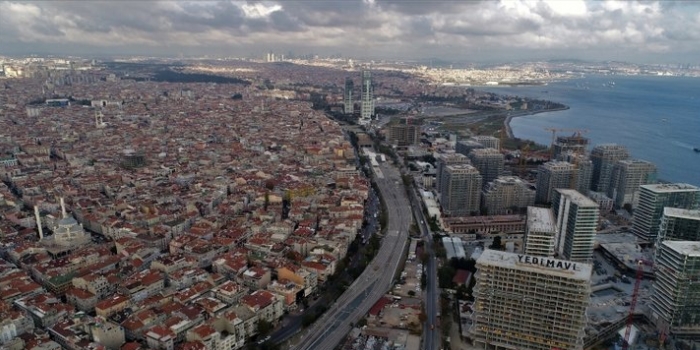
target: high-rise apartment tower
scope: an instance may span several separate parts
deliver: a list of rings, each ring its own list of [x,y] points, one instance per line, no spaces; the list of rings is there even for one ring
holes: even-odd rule
[[[555,190],[559,188],[570,189],[575,182],[574,180],[577,173],[574,165],[570,163],[561,161],[551,161],[541,165],[538,167],[536,195],[536,202],[544,204],[551,203]]]
[[[483,178],[484,183],[488,183],[494,180],[504,172],[504,155],[494,148],[485,148],[481,149],[475,149],[470,152],[468,156],[470,159],[473,166],[476,167]]]
[[[595,238],[599,217],[599,205],[591,199],[572,189],[556,189],[552,204],[552,208],[557,221],[558,235],[555,241],[555,252],[559,258],[580,262],[589,262],[592,260]]]
[[[485,250],[477,260],[476,284],[473,290],[474,300],[472,319],[472,325],[469,329],[470,336],[477,347],[483,349],[508,349],[549,350],[556,349],[583,350],[586,322],[586,310],[589,303],[591,290],[590,283],[592,268],[590,264],[491,250]]]
[[[657,172],[656,166],[650,162],[642,160],[637,160],[627,159],[618,161],[614,166],[610,184],[607,194],[610,198],[614,200],[615,205],[619,208],[629,205],[633,208],[637,207],[639,199],[639,189],[641,185],[651,184],[656,182]]]
[[[353,98],[354,90],[354,81],[350,78],[346,78],[345,82],[344,91],[344,114],[354,114],[354,102]]]
[[[687,184],[651,184],[640,186],[639,199],[639,203],[634,214],[632,232],[644,243],[654,244],[657,239],[661,219],[665,207],[669,207],[685,209],[697,209],[700,202],[700,188]]]
[[[482,208],[486,211],[487,215],[499,215],[512,214],[535,204],[535,191],[530,188],[527,182],[515,176],[500,176],[493,181],[485,185],[482,194]]]
[[[374,104],[373,88],[371,70],[363,70],[361,74],[362,78],[361,97],[361,114],[359,124],[362,125],[368,125],[371,121],[371,119],[374,114],[375,105]]]
[[[450,165],[446,166],[441,184],[440,199],[444,214],[451,216],[464,216],[479,212],[480,202],[480,197],[482,186],[482,178],[477,169],[470,165],[463,164],[461,165]]]
[[[525,241],[525,254],[536,256],[544,256],[553,257],[555,253],[555,241],[557,237],[556,219],[551,208],[527,207],[527,217]]]
[[[617,161],[629,158],[629,151],[623,146],[615,144],[604,144],[594,147],[591,153],[591,158],[593,162],[593,167],[592,190],[599,192],[607,193],[609,187],[610,187],[613,170],[613,168]]]
[[[681,337],[692,337],[697,338],[700,334],[700,242],[676,241],[664,241],[657,249],[659,250],[655,264],[655,283],[650,305],[652,322],[656,324],[659,329],[669,334]]]

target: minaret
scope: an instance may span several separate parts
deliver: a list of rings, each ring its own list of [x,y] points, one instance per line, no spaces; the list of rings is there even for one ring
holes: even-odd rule
[[[62,211],[62,218],[66,219],[65,218],[67,217],[67,213],[65,207],[64,199],[62,196],[60,199],[60,203]]]
[[[103,115],[101,111],[100,112],[96,111],[95,114],[95,125],[97,128],[101,128],[105,126],[103,120]]]
[[[43,233],[42,224],[40,218],[39,209],[38,211],[38,206],[34,206],[34,210],[36,221],[39,237],[39,241],[42,241],[43,239]]]

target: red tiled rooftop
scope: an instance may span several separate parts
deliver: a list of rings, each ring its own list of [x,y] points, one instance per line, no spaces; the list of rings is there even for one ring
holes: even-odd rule
[[[384,296],[384,297],[380,298],[371,308],[369,312],[369,314],[376,317],[384,308],[384,307],[392,302],[392,299],[389,298]]]

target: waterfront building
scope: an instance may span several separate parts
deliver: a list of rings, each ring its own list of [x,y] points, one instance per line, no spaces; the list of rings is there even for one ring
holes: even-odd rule
[[[471,151],[468,156],[473,166],[477,168],[480,174],[482,175],[484,183],[493,182],[497,177],[502,175],[504,171],[504,163],[505,159],[503,154],[497,149],[491,148],[485,148],[481,149],[476,149]]]
[[[525,254],[529,255],[553,257],[555,253],[555,241],[557,234],[556,220],[552,209],[535,207],[531,206],[527,208],[527,222],[525,238]]]
[[[586,313],[591,293],[590,280],[592,269],[590,264],[491,250],[483,251],[477,262],[476,284],[473,290],[475,300],[471,317],[472,325],[469,329],[469,333],[475,346],[482,349],[520,349],[537,350],[570,349],[583,350],[586,321]]]
[[[689,241],[700,242],[700,210],[694,210],[666,207],[663,210],[663,215],[661,219],[659,233],[656,242],[656,246],[660,246],[661,242],[666,241]]]
[[[567,189],[572,188],[573,180],[576,174],[576,169],[574,165],[570,163],[561,161],[550,161],[539,166],[538,169],[536,187],[536,202],[543,204],[551,203],[555,190],[559,188]]]
[[[488,183],[484,188],[482,192],[482,209],[489,215],[498,215],[511,214],[522,210],[535,204],[535,193],[525,181],[515,176],[499,176],[493,181]]]
[[[354,81],[350,78],[346,78],[345,82],[344,91],[344,97],[343,101],[344,105],[344,114],[354,114],[354,102],[353,98],[354,90]]]
[[[465,164],[470,164],[469,159],[464,155],[457,153],[440,153],[435,156],[436,160],[436,181],[435,186],[439,194],[441,189],[441,188],[446,166],[450,165]]]
[[[587,148],[589,143],[589,139],[584,137],[580,133],[576,133],[570,136],[558,136],[553,146],[553,158],[556,159],[560,156],[564,154],[571,153],[581,155],[585,154]]]
[[[476,142],[480,144],[485,148],[492,148],[498,150],[500,150],[500,139],[497,138],[493,136],[483,135],[475,135],[477,136],[473,136],[468,140]]]
[[[655,243],[658,235],[662,215],[665,207],[670,207],[684,209],[697,209],[700,202],[700,188],[687,184],[650,184],[640,186],[639,199],[639,203],[634,215],[632,231],[638,238],[641,242],[651,244]]]
[[[559,258],[580,262],[590,262],[592,258],[596,232],[599,218],[599,207],[597,203],[575,190],[569,189],[556,189],[554,196],[552,206],[553,211],[556,218],[556,225],[558,230],[558,234],[555,240],[555,252]]]
[[[593,172],[593,162],[585,153],[574,153],[570,151],[557,156],[558,160],[569,162],[574,165],[576,171],[571,188],[575,189],[584,195],[588,195],[591,187]]]
[[[361,73],[362,80],[361,93],[361,114],[359,124],[362,125],[366,125],[370,123],[375,109],[375,103],[373,93],[373,87],[371,74],[371,70],[363,70]]]
[[[681,337],[700,337],[700,275],[700,242],[678,241],[663,241],[658,248],[657,258],[655,262],[656,271],[655,276],[655,282],[650,305],[652,322],[656,324],[659,330],[671,335]]]
[[[599,192],[607,193],[609,187],[610,187],[613,170],[614,165],[620,160],[623,160],[629,158],[629,151],[623,146],[615,144],[604,144],[594,147],[591,153],[591,158],[593,162],[593,167],[592,190]]]
[[[610,186],[607,193],[608,197],[614,200],[615,206],[622,209],[625,205],[630,205],[632,209],[637,207],[639,198],[639,189],[641,185],[656,183],[657,173],[656,165],[648,161],[627,159],[618,161],[613,168],[613,172]]]
[[[473,215],[479,212],[480,197],[482,185],[482,177],[476,168],[467,164],[462,164],[458,165],[448,165],[444,170],[444,177],[441,183],[441,203],[444,214],[450,216],[460,216]]]
[[[420,137],[421,127],[417,119],[411,118],[401,118],[399,124],[391,125],[387,127],[387,140],[390,144],[402,147],[416,145],[420,142]]]

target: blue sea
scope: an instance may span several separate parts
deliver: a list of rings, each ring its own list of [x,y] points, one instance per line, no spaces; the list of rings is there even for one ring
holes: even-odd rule
[[[633,157],[656,163],[660,179],[673,182],[683,182],[700,186],[700,154],[693,151],[694,146],[700,148],[700,78],[660,76],[590,76],[542,86],[507,87],[490,87],[481,89],[496,93],[556,101],[568,105],[570,110],[539,114],[515,118],[510,123],[516,137],[547,145],[551,144],[551,133],[544,128],[562,128],[587,129],[585,136],[591,140],[591,144],[614,143],[626,145]]]

